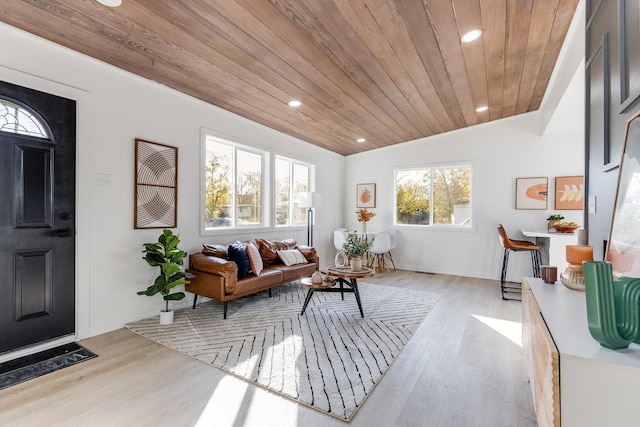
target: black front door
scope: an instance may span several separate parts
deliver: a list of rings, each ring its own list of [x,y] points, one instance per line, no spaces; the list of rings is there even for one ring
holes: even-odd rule
[[[0,348],[0,353],[17,349],[75,333],[75,178],[76,106],[74,101],[0,81]]]

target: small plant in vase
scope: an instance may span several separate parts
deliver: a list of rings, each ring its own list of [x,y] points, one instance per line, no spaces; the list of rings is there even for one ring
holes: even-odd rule
[[[559,214],[552,214],[554,215],[550,215],[547,219],[548,223],[548,229],[549,231],[554,230],[553,226],[558,223],[562,221],[565,217],[563,215]]]
[[[362,267],[362,257],[371,247],[371,243],[367,240],[366,236],[359,236],[355,233],[349,233],[345,242],[342,246],[344,252],[350,260],[352,271],[360,271]]]
[[[171,230],[165,229],[157,242],[143,244],[145,249],[142,252],[146,254],[143,258],[151,267],[159,267],[160,273],[156,278],[153,284],[143,291],[136,292],[140,295],[152,296],[158,293],[162,295],[165,302],[165,309],[161,311],[161,324],[169,324],[173,322],[173,313],[169,308],[169,301],[177,301],[182,300],[185,296],[184,292],[179,292],[171,293],[172,288],[189,283],[186,279],[186,273],[181,270],[181,266],[187,253],[177,247],[180,241],[180,237],[173,234]]]

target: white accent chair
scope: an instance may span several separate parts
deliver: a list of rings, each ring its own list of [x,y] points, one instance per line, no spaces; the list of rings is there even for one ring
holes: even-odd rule
[[[370,268],[374,268],[378,267],[381,273],[386,266],[388,272],[390,272],[389,266],[386,264],[385,257],[390,254],[392,235],[386,231],[376,234],[368,254],[372,255],[369,265]]]
[[[339,228],[334,230],[334,245],[338,252],[339,252],[343,250],[342,244],[346,242],[346,236],[345,234],[347,230],[346,228]]]
[[[395,249],[396,245],[397,238],[396,233],[396,229],[391,228],[385,231],[390,234],[390,248],[387,254],[392,264],[394,269],[396,269],[396,267],[393,259],[391,254],[391,250]]]

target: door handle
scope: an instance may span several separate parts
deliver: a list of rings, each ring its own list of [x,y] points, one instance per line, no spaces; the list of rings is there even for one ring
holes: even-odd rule
[[[54,230],[50,232],[50,236],[55,237],[69,237],[73,235],[73,231],[69,228],[64,228],[66,229],[62,229]]]

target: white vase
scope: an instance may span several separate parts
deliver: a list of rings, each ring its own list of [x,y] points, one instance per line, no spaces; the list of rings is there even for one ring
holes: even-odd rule
[[[161,310],[160,313],[160,324],[163,325],[169,325],[173,323],[174,321],[174,312],[170,310],[168,311]]]
[[[357,272],[361,271],[362,267],[362,258],[358,257],[354,258],[351,258],[351,271],[356,272]]]

